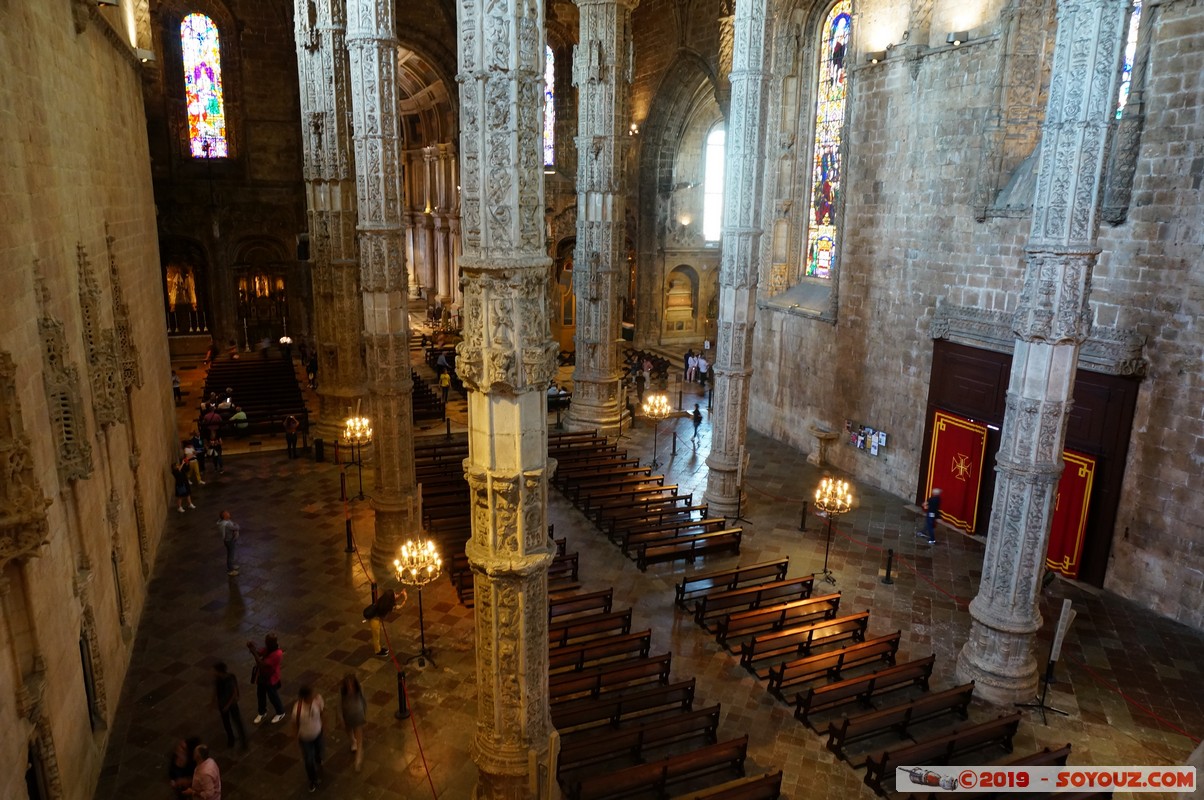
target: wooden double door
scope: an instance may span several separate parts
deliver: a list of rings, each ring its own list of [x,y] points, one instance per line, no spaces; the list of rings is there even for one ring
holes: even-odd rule
[[[920,476],[917,485],[917,503],[925,499],[934,485],[942,487],[942,517],[949,523],[978,536],[987,534],[995,483],[995,464],[1005,410],[1011,354],[978,349],[935,339]],[[1078,370],[1076,376],[1073,407],[1068,422],[1064,455],[1066,467],[1060,482],[1046,566],[1064,574],[1102,586],[1114,527],[1138,388],[1136,379]]]

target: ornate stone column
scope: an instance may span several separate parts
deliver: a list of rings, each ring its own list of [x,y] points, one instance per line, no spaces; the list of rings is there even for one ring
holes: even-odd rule
[[[1114,115],[1126,0],[1067,0],[1058,4],[1058,22],[1047,110],[1040,145],[1040,161],[1023,285],[1013,324],[1016,340],[997,464],[997,479],[979,593],[971,603],[972,628],[956,665],[959,680],[976,680],[976,693],[999,704],[1033,698],[1039,675],[1033,653],[1036,633],[1042,623],[1037,601],[1058,482],[1063,469],[1062,452],[1072,398],[1079,348],[1088,333],[1090,280],[1098,254],[1097,240],[1104,165]]]
[[[705,498],[715,513],[733,515],[739,503],[738,469],[746,433],[758,269],[763,166],[762,141],[765,118],[764,105],[767,13],[764,0],[737,0],[735,19],[730,113],[727,117],[722,245],[719,279],[719,314],[717,347],[713,369],[713,436]]]
[[[382,584],[393,576],[392,561],[406,537],[416,535],[419,525],[413,449],[412,386],[410,371],[406,272],[402,223],[403,203],[400,150],[401,140],[396,100],[398,44],[394,32],[394,3],[390,0],[348,0],[347,44],[350,56],[359,217],[364,348],[367,369],[368,411],[374,429],[375,479],[373,502],[375,513],[375,535],[370,557],[375,580]]]
[[[465,339],[458,347],[457,369],[468,390],[469,454],[464,464],[471,494],[472,536],[465,549],[475,577],[478,720],[472,751],[480,773],[473,797],[477,800],[514,800],[551,797],[556,778],[548,753],[552,736],[547,694],[547,568],[554,554],[545,529],[548,474],[545,391],[554,374],[556,349],[548,323],[550,261],[544,248],[541,130],[544,47],[544,3],[521,0],[458,0],[461,133],[460,137]]]
[[[301,95],[303,174],[306,185],[313,283],[314,335],[318,358],[319,432],[328,438],[337,438],[348,408],[363,396],[365,376],[359,341],[362,314],[360,301],[358,251],[355,228],[357,211],[350,116],[349,69],[345,48],[346,0],[295,0],[295,27]]]
[[[573,266],[574,290],[576,294],[576,365],[573,375],[574,398],[566,419],[572,429],[596,428],[607,434],[618,430],[623,410],[620,390],[622,373],[618,346],[622,316],[620,289],[625,278],[626,206],[625,151],[627,146],[632,55],[631,14],[639,0],[573,0],[579,8],[579,41],[575,51],[573,82],[578,88],[577,232]]]

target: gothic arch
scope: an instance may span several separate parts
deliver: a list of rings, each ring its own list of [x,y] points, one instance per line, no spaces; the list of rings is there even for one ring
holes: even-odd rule
[[[234,163],[240,160],[243,137],[242,128],[241,27],[225,4],[219,0],[162,0],[153,14],[152,34],[159,65],[158,78],[161,82],[171,161],[177,164],[193,164],[196,160],[189,153],[187,110],[184,95],[184,81],[180,27],[182,19],[191,13],[202,13],[209,17],[218,28],[220,49],[228,156],[218,162]]]
[[[650,105],[651,111],[641,131],[638,155],[638,188],[636,306],[636,338],[642,345],[658,341],[662,325],[660,308],[659,277],[664,269],[665,232],[668,228],[668,210],[674,189],[674,161],[689,114],[704,93],[718,105],[719,79],[709,62],[695,52],[683,49],[660,83]]]
[[[211,315],[213,291],[213,263],[205,247],[198,240],[186,237],[168,235],[160,238],[161,282],[169,335],[189,334],[211,330]]]

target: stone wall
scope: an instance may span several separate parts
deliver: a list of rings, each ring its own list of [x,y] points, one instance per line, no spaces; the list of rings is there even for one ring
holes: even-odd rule
[[[1204,467],[1204,384],[1201,379],[1204,301],[1204,115],[1204,6],[1173,2],[1160,8],[1153,34],[1141,147],[1127,222],[1116,227],[1104,226],[1099,236],[1103,251],[1093,280],[1092,305],[1096,324],[1136,329],[1149,338],[1145,351],[1150,370],[1140,392],[1106,587],[1196,628],[1204,628],[1204,501],[1199,477]]]
[[[889,446],[876,458],[841,443],[828,452],[835,466],[866,482],[910,498],[918,481],[932,348],[928,327],[939,302],[1009,314],[1015,309],[1022,276],[1031,189],[1018,207],[980,209],[1005,197],[1026,167],[1016,154],[1036,141],[1031,111],[1044,103],[1043,86],[1020,86],[1044,57],[1043,42],[1017,52],[1006,36],[1009,16],[979,27],[979,39],[963,47],[891,48],[886,61],[869,66],[859,54],[853,73],[848,123],[842,244],[834,322],[773,307],[762,281],[749,426],[809,450],[815,445],[806,428],[813,423],[836,430],[849,418],[889,433]],[[1095,323],[1147,335],[1148,376],[1142,384],[1107,585],[1138,602],[1198,627],[1204,624],[1204,531],[1200,524],[1201,494],[1192,483],[1204,458],[1200,369],[1201,244],[1200,189],[1204,162],[1200,83],[1203,12],[1197,7],[1174,3],[1165,9],[1154,35],[1144,135],[1128,222],[1100,233],[1103,250],[1091,293]],[[790,259],[799,259],[799,214],[806,214],[807,195],[769,180],[767,207],[796,231],[785,250]],[[779,162],[810,153],[806,136],[783,148],[778,127],[770,127],[767,175],[791,174]],[[1019,28],[1031,35],[1043,26],[1020,19]],[[809,119],[797,129],[809,133]]]
[[[97,10],[95,4],[58,2],[10,4],[0,31],[0,70],[10,78],[0,85],[0,237],[0,292],[6,300],[0,319],[0,352],[12,358],[12,376],[0,390],[0,446],[9,456],[0,490],[0,608],[0,797],[25,797],[24,771],[29,747],[38,752],[55,797],[77,800],[91,797],[119,696],[167,508],[170,459],[176,454],[155,222],[140,75],[120,9]],[[92,651],[94,723],[90,725],[80,648],[81,637]],[[19,511],[28,517],[22,525],[12,526],[14,488],[28,493]],[[32,547],[13,546],[32,533]],[[44,358],[48,344],[56,358]]]

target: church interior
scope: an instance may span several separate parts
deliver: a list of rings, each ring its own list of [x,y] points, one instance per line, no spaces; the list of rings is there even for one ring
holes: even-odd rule
[[[194,735],[211,746],[227,799],[319,793],[338,798],[928,798],[932,787],[895,781],[895,764],[1204,765],[1204,491],[1204,212],[1204,7],[1191,0],[86,0],[0,1],[0,266],[0,464],[0,797],[33,800],[165,798],[168,753]],[[245,647],[274,633],[285,651],[281,695],[290,707],[304,684],[326,696],[324,768],[309,775],[290,722],[266,720]],[[246,735],[228,744],[212,702],[216,661],[238,676]],[[338,708],[345,674],[362,683],[368,708],[364,746],[352,753]],[[404,571],[402,546],[429,537],[443,559],[428,575]],[[396,590],[380,644],[362,609]],[[221,511],[241,525],[237,562],[222,560]],[[912,676],[880,698],[871,684],[887,675]],[[191,481],[180,463],[186,445],[202,458]],[[209,393],[233,397],[207,424]]]

